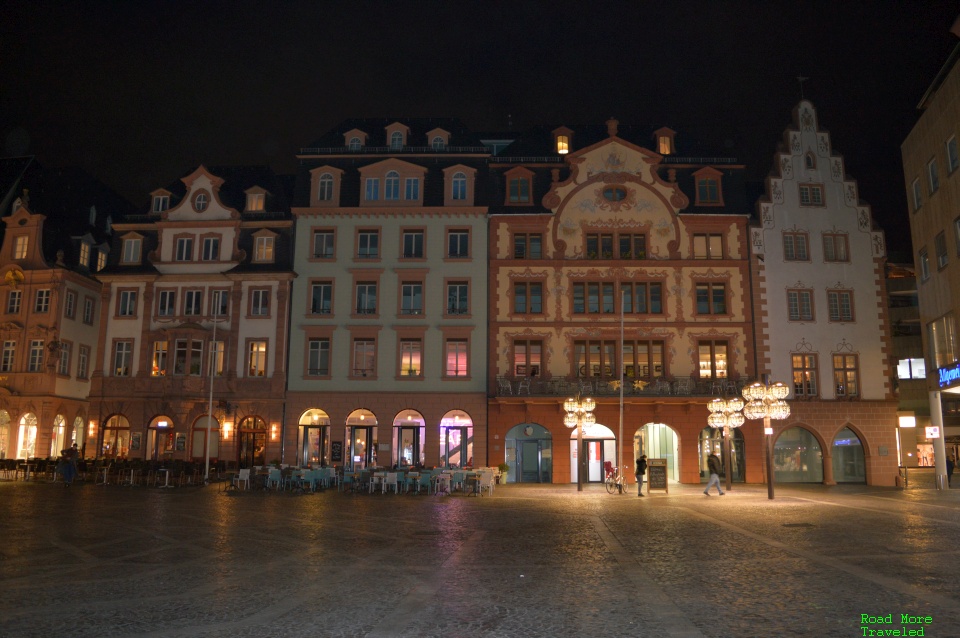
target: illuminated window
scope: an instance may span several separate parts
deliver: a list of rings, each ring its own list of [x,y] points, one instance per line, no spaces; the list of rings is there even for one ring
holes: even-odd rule
[[[84,242],[80,242],[80,251],[78,263],[80,267],[88,268],[90,264],[90,259],[91,249],[90,245]]]
[[[421,364],[422,354],[422,342],[418,339],[402,339],[400,342],[400,376],[411,376],[416,377],[421,376],[422,372]]]
[[[267,341],[252,341],[249,343],[248,366],[248,377],[264,377],[266,372],[267,356]]]
[[[457,339],[448,339],[445,344],[445,376],[450,377],[464,377],[468,375],[468,365],[467,340]]]
[[[721,234],[695,234],[693,238],[694,259],[723,259],[723,246]]]
[[[249,193],[247,196],[247,211],[254,212],[264,211],[265,207],[265,197],[263,193]]]
[[[859,396],[858,356],[854,354],[834,354],[832,358],[833,360],[834,380],[837,398],[847,398]]]
[[[274,237],[264,236],[256,237],[254,261],[259,262],[273,262],[274,258]]]
[[[723,341],[698,341],[699,361],[699,374],[700,378],[709,378],[714,379],[727,377],[728,367],[728,344]]]
[[[794,393],[797,398],[801,397],[812,398],[818,396],[818,384],[817,377],[818,363],[816,354],[803,354],[795,353],[791,355]]]
[[[168,343],[165,339],[164,341],[155,341],[152,354],[151,367],[151,376],[164,376],[166,373],[168,350]]]
[[[130,376],[131,365],[132,361],[132,341],[119,341],[115,343],[114,360],[114,376],[121,377],[125,377]]]
[[[562,155],[569,153],[570,147],[570,141],[568,135],[558,135],[556,138],[556,147],[557,153]]]
[[[523,341],[514,341],[514,375],[520,377],[526,376],[531,377],[536,377],[540,375],[543,346],[543,342],[539,340],[533,341],[521,340]]]
[[[29,238],[25,235],[20,235],[15,238],[14,243],[14,258],[19,260],[26,259],[29,245]]]

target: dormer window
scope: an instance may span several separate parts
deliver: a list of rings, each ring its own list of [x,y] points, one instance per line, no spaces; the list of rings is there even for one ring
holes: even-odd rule
[[[446,146],[444,138],[440,136],[434,136],[431,141],[431,146],[433,150],[444,150]]]
[[[248,193],[247,198],[247,212],[262,212],[265,208],[265,195],[262,193]]]
[[[351,137],[348,143],[348,149],[353,152],[357,152],[361,150],[361,141],[359,137]]]
[[[96,269],[98,272],[103,270],[106,266],[107,262],[107,252],[103,250],[99,250],[97,256],[97,264]]]
[[[157,213],[162,212],[168,210],[170,200],[169,195],[154,195],[152,205],[152,212]]]
[[[676,153],[675,142],[675,131],[664,126],[653,133],[656,144],[657,152],[661,155],[670,155]]]
[[[385,175],[384,188],[384,200],[400,200],[400,177],[398,171],[390,171]]]
[[[696,191],[695,206],[720,206],[724,205],[721,179],[723,174],[715,169],[708,167],[695,172],[694,177],[696,185]]]
[[[456,206],[473,205],[474,199],[474,187],[476,170],[463,165],[455,165],[443,169],[445,183],[444,192],[444,206]]]
[[[320,201],[331,201],[333,198],[333,186],[334,182],[332,174],[325,173],[320,176],[318,183],[318,195],[317,199]]]
[[[554,138],[556,154],[563,155],[568,154],[571,149],[571,141],[573,132],[569,129],[565,127],[561,127],[552,131]]]
[[[404,144],[403,133],[399,131],[395,131],[391,134],[390,141],[390,150],[401,150]]]
[[[454,174],[452,181],[452,199],[457,200],[465,200],[467,195],[467,180],[466,175],[462,172],[458,172]]]
[[[253,261],[261,263],[272,263],[274,260],[274,250],[276,243],[276,235],[268,230],[260,230],[253,238]]]
[[[89,268],[91,248],[90,245],[84,242],[81,242],[80,247],[79,266],[85,268]]]
[[[121,264],[139,264],[141,259],[141,253],[142,239],[139,237],[127,237],[122,240]]]
[[[532,202],[532,183],[534,172],[520,166],[505,172],[506,181],[506,193],[505,204],[510,205],[530,205]]]

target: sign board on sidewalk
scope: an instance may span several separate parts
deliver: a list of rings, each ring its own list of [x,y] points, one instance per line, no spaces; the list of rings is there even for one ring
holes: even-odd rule
[[[648,486],[648,490],[656,489],[668,491],[667,476],[667,459],[647,459]]]

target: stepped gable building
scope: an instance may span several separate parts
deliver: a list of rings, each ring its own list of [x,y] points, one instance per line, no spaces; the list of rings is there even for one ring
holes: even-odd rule
[[[0,210],[2,214],[0,253],[0,347],[0,457],[14,458],[55,457],[73,442],[83,444],[91,416],[88,400],[90,384],[99,337],[100,307],[100,285],[95,276],[106,264],[112,225],[134,209],[129,202],[78,168],[45,168],[31,157],[0,159]]]
[[[893,391],[892,347],[885,280],[885,242],[883,233],[874,223],[869,205],[861,201],[857,184],[846,172],[843,157],[833,151],[831,136],[820,125],[813,103],[803,100],[794,108],[793,119],[774,158],[772,171],[766,182],[766,193],[757,204],[758,222],[751,230],[760,373],[791,386],[789,419],[773,423],[775,442],[773,462],[776,482],[864,482],[877,485],[894,485],[897,476],[896,401]]]
[[[717,433],[706,427],[710,398],[737,393],[742,382],[755,376],[753,308],[750,292],[748,229],[750,203],[745,199],[744,169],[726,144],[705,145],[696,136],[664,127],[624,126],[612,119],[605,126],[545,127],[526,133],[491,159],[489,271],[489,438],[491,463],[507,462],[510,482],[576,482],[578,453],[584,457],[584,482],[603,481],[605,463],[631,468],[638,455],[666,459],[668,479],[688,483],[706,481],[706,456],[720,447]],[[762,437],[749,431],[735,440],[733,464],[735,480],[761,481]],[[577,432],[564,426],[564,399],[579,394],[596,398],[596,424],[585,431],[583,450],[577,450]]]
[[[292,301],[286,438],[287,462],[337,464],[354,470],[372,465],[404,467],[421,465],[458,467],[486,463],[487,265],[488,147],[455,119],[346,120],[299,153],[300,168],[293,209],[297,230]]]
[[[264,464],[281,457],[290,288],[292,279],[293,225],[288,206],[292,181],[259,166],[199,167],[167,188],[153,191],[146,209],[115,226],[107,268],[99,273],[104,285],[100,301],[105,309],[91,392],[91,419],[97,425],[88,444],[97,447],[98,456],[155,460],[201,461],[207,457],[242,466]]]

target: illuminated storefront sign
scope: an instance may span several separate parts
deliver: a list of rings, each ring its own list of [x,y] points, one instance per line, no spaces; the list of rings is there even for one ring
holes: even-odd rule
[[[938,368],[939,382],[939,386],[941,388],[952,385],[960,381],[960,362],[958,362],[949,367]]]
[[[930,426],[925,428],[925,435],[927,439],[938,439],[940,436],[940,428],[937,426]]]

